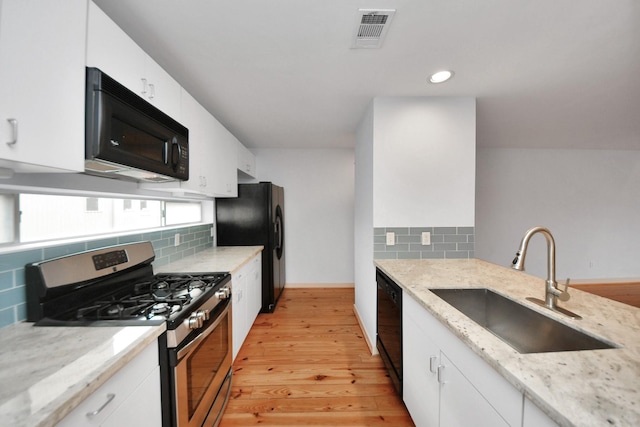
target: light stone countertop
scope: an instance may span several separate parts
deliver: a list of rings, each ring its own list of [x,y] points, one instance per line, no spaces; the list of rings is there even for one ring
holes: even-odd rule
[[[223,247],[213,247],[197,253],[196,254],[154,269],[155,273],[170,272],[226,272],[235,273],[251,259],[263,250],[263,246],[227,246]]]
[[[22,322],[0,329],[0,425],[15,427],[44,427],[53,426],[161,335],[166,328],[165,324],[158,326],[103,327],[34,327],[32,323]]]
[[[376,260],[375,264],[484,360],[561,426],[640,426],[640,309],[574,289],[570,289],[571,299],[558,304],[582,316],[581,320],[575,320],[543,308],[524,299],[530,296],[544,299],[544,279],[476,259],[453,260]],[[432,293],[428,288],[469,288],[474,287],[491,289],[572,327],[615,343],[621,347],[616,349],[546,353],[521,354]]]

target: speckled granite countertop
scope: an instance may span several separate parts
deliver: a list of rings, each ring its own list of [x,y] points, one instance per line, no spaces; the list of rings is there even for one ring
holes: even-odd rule
[[[574,320],[538,306],[524,299],[530,296],[544,299],[544,279],[479,260],[376,260],[376,265],[498,372],[553,419],[562,426],[640,426],[640,309],[573,289],[569,290],[572,298],[560,305],[582,316],[582,320]],[[478,287],[491,289],[561,322],[620,345],[618,349],[527,354],[521,354],[432,293],[428,288],[457,288]]]
[[[156,339],[166,328],[164,324],[160,326],[106,327],[34,327],[32,323],[23,322],[0,329],[0,425],[13,427],[50,426],[54,425]]]
[[[234,273],[256,255],[262,251],[263,246],[227,246],[225,247],[215,247],[199,252],[192,256],[187,257],[175,262],[153,269],[157,272],[227,272]]]

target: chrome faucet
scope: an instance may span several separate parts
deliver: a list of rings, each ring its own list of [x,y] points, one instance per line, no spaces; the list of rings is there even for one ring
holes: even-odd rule
[[[556,278],[555,241],[550,231],[544,227],[537,226],[528,230],[523,237],[520,246],[512,263],[512,268],[521,271],[525,270],[524,264],[528,246],[530,240],[535,234],[540,233],[544,236],[547,242],[547,278],[545,288],[545,301],[535,298],[528,297],[527,299],[547,308],[564,314],[577,319],[581,317],[557,305],[557,300],[564,301],[568,301],[570,297],[568,291],[569,279],[567,279],[564,290],[559,289]]]

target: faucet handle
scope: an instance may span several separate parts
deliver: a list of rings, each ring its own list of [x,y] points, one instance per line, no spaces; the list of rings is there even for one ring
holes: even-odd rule
[[[558,295],[558,299],[561,301],[565,302],[569,300],[570,299],[570,295],[568,292],[568,288],[570,280],[568,277],[564,286],[564,289],[560,291],[560,294]]]

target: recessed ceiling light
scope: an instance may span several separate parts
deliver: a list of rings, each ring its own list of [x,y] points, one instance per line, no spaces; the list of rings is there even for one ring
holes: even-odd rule
[[[429,81],[432,83],[441,83],[446,81],[453,77],[454,73],[455,72],[451,71],[446,70],[444,71],[440,71],[433,74],[429,77]]]

